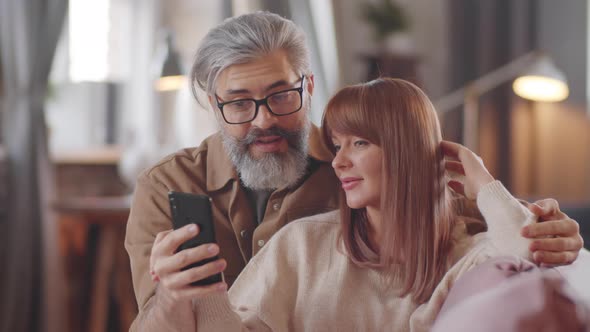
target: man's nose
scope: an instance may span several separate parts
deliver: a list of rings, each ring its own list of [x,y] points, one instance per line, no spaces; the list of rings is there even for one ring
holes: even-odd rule
[[[266,105],[260,105],[256,116],[252,123],[253,126],[263,129],[268,129],[274,126],[278,122],[278,117],[271,113]]]

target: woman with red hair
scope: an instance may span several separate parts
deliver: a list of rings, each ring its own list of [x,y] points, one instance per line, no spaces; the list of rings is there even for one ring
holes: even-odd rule
[[[519,235],[522,226],[536,221],[535,215],[522,205],[487,171],[479,157],[459,144],[443,141],[436,112],[426,95],[415,85],[399,79],[379,79],[342,89],[328,102],[323,121],[323,133],[326,142],[335,155],[332,165],[341,182],[341,206],[339,210],[299,220],[283,227],[248,264],[227,294],[223,293],[203,297],[193,302],[198,329],[217,331],[249,330],[266,331],[426,331],[431,328],[452,286],[466,272],[494,257],[509,255],[518,263],[529,264],[529,241]],[[462,217],[468,200],[474,200],[487,223],[487,231],[475,234],[468,219]]]

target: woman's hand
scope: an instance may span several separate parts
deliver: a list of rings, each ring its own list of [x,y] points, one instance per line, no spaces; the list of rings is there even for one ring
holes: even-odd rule
[[[445,162],[445,167],[447,171],[458,176],[452,176],[452,180],[448,184],[453,190],[465,196],[470,199],[476,199],[478,193],[483,186],[495,180],[485,167],[480,157],[464,146],[460,144],[448,141],[442,141],[440,145],[444,156],[448,159]]]

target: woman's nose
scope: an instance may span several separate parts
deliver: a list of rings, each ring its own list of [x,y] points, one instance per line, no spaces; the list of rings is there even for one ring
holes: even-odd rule
[[[339,150],[334,158],[332,162],[332,166],[334,169],[338,169],[345,168],[351,165],[349,160],[343,151],[344,150]]]

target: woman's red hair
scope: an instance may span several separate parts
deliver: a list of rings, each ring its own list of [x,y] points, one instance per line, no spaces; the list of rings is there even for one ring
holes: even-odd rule
[[[442,138],[437,115],[428,97],[415,84],[399,79],[382,78],[370,82],[344,88],[331,98],[325,110],[322,127],[324,138],[331,150],[335,152],[331,137],[333,132],[361,137],[381,147],[383,151],[381,201],[382,232],[378,258],[369,250],[367,217],[365,209],[352,209],[347,206],[343,191],[341,191],[341,238],[352,261],[361,266],[390,269],[391,285],[401,285],[402,295],[411,294],[418,304],[427,301],[447,270],[447,256],[451,241],[451,232],[454,221],[449,190],[446,185],[443,157],[439,147]]]

